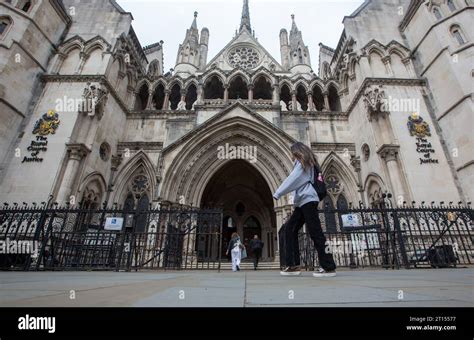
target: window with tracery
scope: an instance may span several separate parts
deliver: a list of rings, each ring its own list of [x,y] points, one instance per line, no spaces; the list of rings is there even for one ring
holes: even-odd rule
[[[250,47],[236,47],[229,52],[228,57],[228,61],[231,66],[235,68],[239,67],[243,69],[252,69],[257,67],[260,63],[260,56],[257,51]]]

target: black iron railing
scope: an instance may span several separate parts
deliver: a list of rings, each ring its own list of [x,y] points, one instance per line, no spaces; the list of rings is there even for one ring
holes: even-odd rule
[[[45,204],[38,206],[4,206],[0,210],[0,270],[123,270],[160,269],[170,270],[193,269],[221,269],[223,214],[221,210],[188,208],[184,209],[169,209],[127,210],[115,208],[85,209]],[[470,206],[452,205],[427,206],[423,205],[417,206],[366,208],[362,207],[333,210],[323,208],[318,213],[328,241],[327,249],[332,252],[338,267],[361,267],[405,268],[454,266],[474,264],[474,254],[472,221],[474,213]],[[308,271],[318,267],[318,261],[312,241],[303,229],[300,235],[301,262]]]
[[[335,210],[323,209],[318,212],[327,240],[327,249],[331,250],[336,263],[340,267],[375,267],[393,268],[442,267],[474,264],[473,223],[474,212],[470,206],[442,205],[434,206],[406,206],[394,208],[354,209]],[[318,262],[313,243],[308,234],[303,230],[299,236],[302,263],[308,271],[318,267]]]
[[[0,210],[0,244],[4,249],[0,249],[0,269],[15,270],[116,270],[161,269],[220,269],[221,257],[222,211],[201,209],[177,209],[173,210],[155,209],[136,211],[128,211],[121,209],[89,209],[50,207],[45,206],[39,207],[5,207]]]

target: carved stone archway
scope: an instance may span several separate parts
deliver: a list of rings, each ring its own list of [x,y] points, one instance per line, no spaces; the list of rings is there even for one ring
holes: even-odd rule
[[[283,131],[252,110],[238,102],[224,110],[175,142],[164,149],[159,162],[159,171],[158,176],[161,181],[159,189],[159,198],[161,202],[169,202],[169,204],[181,204],[198,207],[202,205],[202,198],[216,173],[229,162],[240,158],[224,157],[219,157],[219,150],[232,147],[253,148],[256,160],[245,160],[261,175],[270,191],[274,192],[291,171],[293,166],[290,155],[289,146],[296,141]],[[276,229],[282,226],[283,210],[289,206],[288,197],[285,197],[274,203]]]

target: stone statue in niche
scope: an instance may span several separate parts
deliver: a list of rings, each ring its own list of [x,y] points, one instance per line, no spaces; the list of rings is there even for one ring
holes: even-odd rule
[[[282,100],[280,101],[281,111],[288,111],[287,104]]]
[[[192,106],[191,110],[195,110],[195,106],[198,102],[198,100],[194,101],[194,103],[192,105]]]
[[[186,102],[182,100],[178,103],[177,110],[178,111],[182,111],[186,110]]]
[[[297,108],[296,106],[296,111],[300,112],[303,111],[301,104],[297,101],[296,100],[296,104]]]

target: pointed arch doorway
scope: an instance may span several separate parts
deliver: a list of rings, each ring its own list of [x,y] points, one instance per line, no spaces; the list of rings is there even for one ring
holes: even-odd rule
[[[237,232],[246,246],[256,234],[265,243],[262,255],[262,261],[273,261],[275,250],[274,240],[276,236],[276,223],[273,200],[271,191],[264,177],[248,162],[244,160],[231,160],[222,166],[212,177],[208,182],[201,199],[201,207],[221,207],[224,213],[223,238],[221,251],[224,256],[233,232]]]

